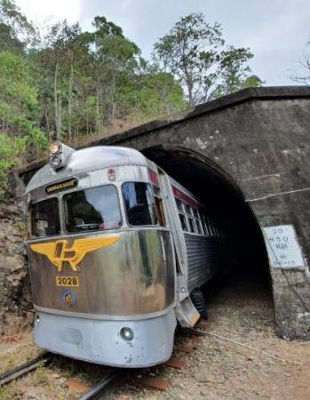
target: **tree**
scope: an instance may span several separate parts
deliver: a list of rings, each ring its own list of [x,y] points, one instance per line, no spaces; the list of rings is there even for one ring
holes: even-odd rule
[[[155,65],[151,65],[141,58],[138,46],[124,36],[122,29],[102,16],[95,17],[92,32],[82,32],[78,24],[69,25],[66,21],[61,21],[48,28],[45,38],[38,34],[36,42],[30,42],[32,28],[12,0],[0,0],[0,193],[5,187],[9,169],[22,161],[31,161],[41,155],[41,151],[47,147],[47,137],[51,140],[56,133],[58,138],[72,143],[78,137],[122,125],[129,126],[181,110],[186,107],[183,88],[171,73],[164,71]]]
[[[15,53],[22,54],[24,50],[24,43],[23,43],[17,38],[16,34],[12,28],[11,26],[5,24],[0,22],[0,49],[3,51],[10,51]]]
[[[227,50],[223,50],[220,54],[219,61],[218,72],[217,76],[219,81],[211,97],[219,97],[239,90],[246,87],[262,86],[263,82],[257,75],[249,75],[251,71],[248,62],[254,55],[249,48],[234,48],[233,46],[229,46]]]
[[[13,0],[0,0],[0,14],[1,36],[1,40],[3,45],[5,36],[7,40],[5,47],[1,47],[2,50],[10,50],[13,48],[8,48],[9,43],[11,43],[12,47],[20,50],[34,39],[35,34],[35,30],[31,23],[27,19],[22,13]]]
[[[78,57],[82,55],[84,49],[83,42],[81,35],[81,30],[78,23],[71,26],[65,25],[65,33],[66,35],[64,47],[65,64],[67,65],[67,71],[68,79],[67,77],[68,85],[68,92],[67,96],[68,108],[68,122],[67,126],[68,138],[71,142],[73,137],[72,132],[72,121],[73,95],[74,77],[75,73],[74,72],[75,65],[78,61]]]
[[[178,21],[168,34],[161,38],[154,46],[154,58],[159,60],[164,69],[175,75],[179,80],[185,89],[188,101],[191,106],[215,97],[233,92],[249,85],[254,86],[258,86],[263,83],[260,78],[254,75],[250,78],[250,69],[247,62],[254,56],[248,48],[235,48],[230,45],[227,49],[223,49],[224,43],[221,30],[221,25],[217,23],[213,25],[208,24],[205,20],[203,14],[191,14]]]
[[[264,81],[259,77],[256,75],[248,75],[244,80],[242,84],[242,88],[251,87],[259,87],[265,84],[265,81]]]
[[[37,94],[34,84],[31,68],[23,56],[10,53],[11,52],[0,52],[0,196],[6,186],[6,182],[10,168],[17,165],[19,155],[27,159],[30,149],[35,153],[39,150],[45,148],[47,143],[44,133],[38,128],[36,123],[38,107]]]
[[[78,38],[81,33],[80,27],[78,23],[69,26],[66,20],[64,20],[53,25],[50,29],[46,38],[47,45],[50,50],[45,52],[45,57],[48,57],[51,66],[53,70],[53,86],[54,110],[56,137],[61,140],[62,128],[62,120],[63,112],[62,108],[64,99],[68,102],[68,131],[69,139],[72,139],[71,125],[72,107],[72,99],[74,72],[74,66],[80,46]]]
[[[2,132],[13,133],[19,132],[18,122],[22,119],[33,120],[36,118],[37,104],[37,94],[33,84],[32,76],[30,67],[26,60],[21,56],[6,51],[4,52],[0,52],[0,126]]]
[[[292,80],[298,83],[300,83],[304,85],[310,85],[310,54],[306,54],[300,62],[301,65],[304,71],[303,73],[294,73],[291,77]],[[306,44],[307,47],[310,47],[310,39]]]
[[[136,44],[126,39],[123,35],[122,29],[111,22],[108,22],[105,17],[95,17],[93,25],[96,29],[94,33],[94,41],[95,47],[92,53],[93,59],[94,73],[96,84],[96,113],[97,117],[96,126],[96,131],[99,132],[102,128],[104,119],[112,123],[115,118],[117,113],[117,86],[118,80],[122,80],[124,74],[132,74],[137,66],[137,62],[136,57],[139,57],[140,50]]]
[[[168,70],[177,77],[184,86],[189,103],[193,105],[206,100],[210,89],[216,78],[214,65],[218,60],[218,48],[224,44],[220,24],[216,23],[212,26],[205,21],[203,14],[191,14],[178,21],[167,35],[163,36],[154,46],[154,59],[158,58],[162,63],[164,68]]]

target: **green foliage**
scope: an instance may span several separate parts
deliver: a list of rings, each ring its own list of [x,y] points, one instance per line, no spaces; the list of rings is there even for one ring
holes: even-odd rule
[[[1,50],[5,50],[16,51],[21,52],[27,44],[33,40],[35,34],[35,30],[31,23],[27,19],[22,13],[19,8],[15,3],[14,0],[0,0],[0,38]]]
[[[29,117],[34,117],[38,105],[37,92],[33,85],[32,73],[27,61],[23,56],[13,54],[7,51],[0,52],[0,101],[10,105],[10,111],[12,115],[22,112]]]
[[[203,14],[191,14],[180,19],[169,32],[155,43],[153,57],[161,62],[164,69],[170,71],[175,77],[179,79],[185,89],[188,100],[191,105],[197,104],[213,97],[230,93],[241,88],[246,84],[247,74],[251,72],[247,63],[253,56],[249,49],[242,48],[236,49],[231,46],[226,50],[223,50],[224,41],[222,37],[221,25],[218,23],[211,25],[206,22]],[[255,81],[251,80],[250,84],[254,85]],[[257,79],[256,84],[263,82]]]
[[[170,112],[174,112],[183,109],[186,105],[182,88],[175,80],[171,74],[164,73],[157,68],[148,66],[146,62],[140,57],[140,50],[136,44],[124,37],[122,29],[105,18],[97,16],[93,21],[94,32],[82,32],[78,24],[70,25],[65,21],[56,24],[50,27],[45,39],[46,46],[36,51],[32,51],[29,57],[38,74],[37,86],[40,102],[41,125],[52,137],[56,133],[59,138],[71,141],[77,136],[103,131],[105,126],[114,126],[114,121],[125,120],[132,121],[134,115],[139,115],[139,120],[148,120]]]
[[[251,87],[259,87],[261,86],[266,82],[264,81],[256,75],[250,75],[245,78],[242,83],[242,88]]]
[[[107,19],[103,16],[96,16],[93,21],[93,25],[96,29],[96,31],[95,35],[104,38],[108,36],[116,36],[123,37],[123,33],[121,27],[120,27],[116,25],[112,22],[107,21]]]
[[[4,193],[10,168],[18,165],[20,156],[33,146],[39,150],[47,147],[47,141],[45,135],[37,126],[35,120],[38,108],[37,92],[33,85],[32,73],[27,61],[23,56],[4,51],[0,53],[0,196]]]
[[[24,45],[18,38],[12,27],[8,25],[1,22],[0,23],[0,49],[4,51],[5,50],[20,54],[22,53],[24,49]]]
[[[0,400],[11,400],[12,398],[11,396],[6,389],[7,388],[0,388]]]
[[[0,194],[4,192],[10,168],[39,157],[47,146],[48,139],[56,137],[70,143],[82,136],[102,133],[121,125],[130,126],[184,110],[187,106],[248,86],[262,85],[260,78],[251,74],[247,63],[253,56],[249,49],[222,48],[224,44],[220,24],[216,23],[212,25],[206,22],[202,14],[191,14],[182,18],[169,32],[154,45],[154,60],[150,64],[141,57],[140,49],[136,44],[125,37],[122,28],[102,16],[95,16],[91,32],[83,32],[78,23],[70,24],[65,20],[46,28],[46,35],[42,38],[22,13],[13,0],[0,0]]]
[[[10,169],[18,165],[19,163],[19,156],[25,152],[26,146],[26,138],[22,138],[18,137],[13,138],[6,134],[0,132],[0,198],[4,194],[7,186],[7,182]]]
[[[121,109],[125,111],[131,120],[136,116],[140,122],[142,122],[178,112],[185,109],[187,105],[184,99],[184,93],[182,88],[174,79],[170,73],[162,72],[158,68],[147,66],[140,71],[141,73],[133,79],[129,79],[123,83],[122,88],[118,94],[118,99]]]
[[[172,29],[154,45],[154,57],[159,59],[167,69],[177,76],[186,89],[188,100],[191,105],[205,100],[211,85],[214,79],[214,72],[213,67],[218,58],[217,53],[217,48],[224,44],[220,24],[216,23],[212,26],[205,21],[203,14],[191,14],[178,21]]]
[[[260,86],[264,83],[257,75],[248,75],[251,71],[249,65],[247,64],[250,59],[254,57],[249,48],[235,48],[231,46],[226,50],[222,51],[220,55],[218,78],[219,81],[211,97],[219,97],[239,90],[246,87],[253,87]]]
[[[26,139],[29,145],[33,144],[42,149],[46,147],[47,143],[45,135],[36,125],[35,120],[37,118],[38,106],[37,90],[33,85],[34,83],[31,69],[24,57],[6,51],[0,53],[0,132],[4,133],[8,133],[12,136],[19,136]]]

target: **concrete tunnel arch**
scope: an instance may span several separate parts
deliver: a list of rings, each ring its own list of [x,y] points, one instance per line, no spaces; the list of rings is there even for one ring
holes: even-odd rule
[[[231,253],[228,258],[237,263],[238,269],[253,275],[258,273],[268,278],[270,277],[268,257],[263,235],[257,220],[250,206],[246,203],[244,195],[235,180],[222,168],[204,155],[183,146],[173,145],[156,145],[140,150],[144,155],[162,168],[171,176],[191,191],[210,211],[225,229],[228,240],[228,248]]]

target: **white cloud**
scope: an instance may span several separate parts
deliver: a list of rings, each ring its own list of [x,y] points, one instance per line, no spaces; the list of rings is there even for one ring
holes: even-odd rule
[[[59,20],[67,19],[71,23],[78,21],[80,15],[81,5],[81,1],[79,0],[16,0],[16,4],[21,8],[22,12],[26,15],[28,19],[32,20],[40,24],[47,21],[52,22]]]

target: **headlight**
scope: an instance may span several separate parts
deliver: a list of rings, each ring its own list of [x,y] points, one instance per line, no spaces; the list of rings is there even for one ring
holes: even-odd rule
[[[49,149],[50,156],[51,155],[53,155],[59,153],[61,150],[61,143],[58,141],[53,142],[50,146]]]
[[[62,161],[59,157],[55,156],[50,159],[50,164],[55,168],[59,167]]]
[[[133,339],[134,335],[133,331],[129,328],[127,327],[123,327],[120,331],[120,335],[123,340],[130,341]]]

